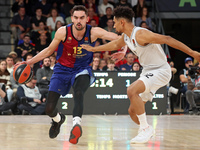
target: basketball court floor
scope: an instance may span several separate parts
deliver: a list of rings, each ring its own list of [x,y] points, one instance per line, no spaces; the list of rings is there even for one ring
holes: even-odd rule
[[[83,134],[79,141],[77,145],[70,144],[68,141],[69,136],[72,125],[72,117],[68,115],[66,116],[66,120],[62,127],[59,135],[54,139],[50,139],[48,136],[48,132],[50,125],[50,118],[47,116],[36,116],[14,115],[16,116],[10,115],[12,116],[0,116],[0,150],[69,150],[156,150],[165,149],[167,150],[200,149],[200,116],[180,115],[173,116],[167,115],[156,116],[150,115],[147,116],[149,123],[153,126],[156,131],[155,135],[148,143],[144,144],[130,144],[130,140],[136,135],[138,130],[138,126],[134,123],[132,121],[128,115],[117,115],[119,116],[109,115],[105,116],[101,115],[84,115],[83,117],[82,124]]]

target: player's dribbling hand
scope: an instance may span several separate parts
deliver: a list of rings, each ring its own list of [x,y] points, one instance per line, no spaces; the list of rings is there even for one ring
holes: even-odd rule
[[[79,46],[83,47],[81,48],[88,50],[86,51],[90,51],[94,52],[95,51],[94,47],[93,47],[89,45],[83,44]]]
[[[21,62],[17,63],[14,65],[14,68],[19,65],[26,64],[27,64],[26,61]]]

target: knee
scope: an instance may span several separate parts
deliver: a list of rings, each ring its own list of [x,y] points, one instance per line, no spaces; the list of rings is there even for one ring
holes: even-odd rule
[[[77,88],[79,89],[74,90],[74,95],[80,97],[84,95],[84,93],[82,89],[81,88]]]
[[[134,108],[130,106],[129,105],[128,112],[130,115],[135,113]]]
[[[135,96],[136,95],[137,95],[135,90],[133,89],[135,88],[131,88],[130,85],[127,89],[127,94],[129,98],[130,100],[130,98]]]

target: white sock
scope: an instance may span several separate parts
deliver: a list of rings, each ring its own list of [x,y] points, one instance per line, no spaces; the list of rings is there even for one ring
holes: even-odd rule
[[[81,118],[77,116],[73,118],[73,126],[77,124],[81,125]]]
[[[147,113],[144,113],[140,115],[137,115],[138,118],[140,123],[140,129],[143,129],[148,127],[150,125],[147,123],[146,114]]]
[[[58,112],[56,116],[52,118],[55,122],[60,122],[61,118],[60,114]]]

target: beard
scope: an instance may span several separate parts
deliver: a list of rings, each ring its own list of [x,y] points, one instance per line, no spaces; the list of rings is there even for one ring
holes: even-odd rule
[[[49,69],[50,68],[50,64],[49,63],[46,67],[44,64],[44,68]],[[49,66],[48,67],[48,65],[49,65]]]
[[[82,24],[79,23],[75,25],[76,30],[80,31],[84,29],[86,27],[84,26],[83,28]],[[81,25],[81,27],[76,26],[78,25]]]

